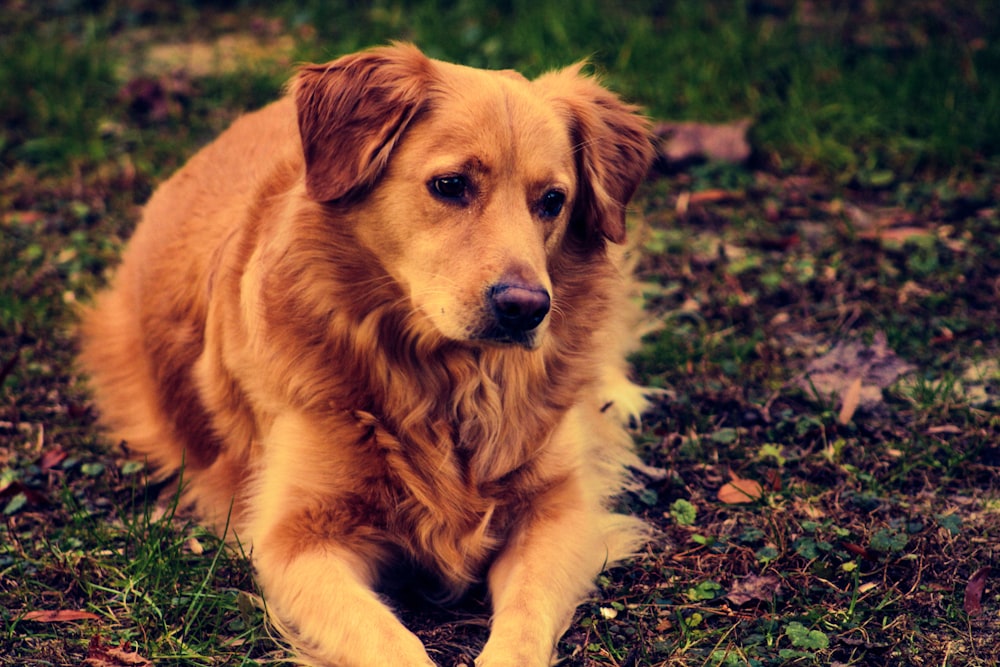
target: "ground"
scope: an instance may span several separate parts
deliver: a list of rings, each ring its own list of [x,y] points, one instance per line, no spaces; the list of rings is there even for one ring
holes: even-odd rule
[[[565,665],[595,667],[653,665],[994,665],[1000,662],[1000,601],[996,581],[1000,535],[1000,29],[988,3],[894,3],[724,2],[616,5],[589,0],[569,16],[547,1],[526,5],[379,3],[365,9],[333,3],[185,5],[168,13],[155,2],[12,4],[0,18],[0,111],[5,121],[0,156],[0,665],[264,664],[287,657],[263,625],[260,597],[245,557],[154,499],[143,469],[97,429],[85,382],[74,369],[73,308],[105,283],[151,189],[239,112],[276,97],[295,61],[322,59],[392,38],[414,39],[435,55],[479,66],[516,67],[532,74],[588,56],[608,84],[641,103],[659,120],[705,121],[703,145],[748,141],[748,153],[679,155],[664,143],[663,157],[635,198],[629,227],[650,330],[633,360],[638,381],[660,390],[635,439],[652,472],[622,498],[622,510],[643,515],[660,533],[636,559],[603,575],[559,646]],[[455,610],[404,598],[396,605],[441,665],[469,664],[485,636],[486,610],[479,595]],[[674,125],[661,127],[665,143],[678,134]]]

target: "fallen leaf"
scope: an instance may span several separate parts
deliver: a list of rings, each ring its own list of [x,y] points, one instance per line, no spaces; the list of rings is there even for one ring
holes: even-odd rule
[[[879,556],[869,549],[853,543],[845,542],[843,546],[845,550],[854,555],[869,561],[876,561]]]
[[[14,354],[8,359],[6,359],[0,367],[0,382],[1,384],[14,369],[20,359],[20,349],[15,349]]]
[[[76,610],[41,610],[27,612],[22,618],[24,620],[44,623],[63,622],[70,622],[82,620],[98,620],[100,617],[95,614],[88,612]]]
[[[752,502],[760,498],[763,494],[763,490],[760,484],[753,480],[738,477],[737,474],[730,472],[731,481],[723,485],[718,492],[718,499],[722,502],[728,504],[739,504]]]
[[[843,416],[852,416],[857,408],[870,408],[882,402],[882,389],[889,387],[901,376],[912,371],[914,367],[897,356],[887,345],[885,333],[877,332],[870,346],[859,341],[841,342],[824,355],[811,361],[802,375],[796,380],[796,384],[807,392],[817,394],[821,399],[839,398],[843,407],[841,411]]]
[[[958,435],[963,433],[962,429],[954,425],[941,425],[939,426],[931,426],[926,430],[926,434],[931,435],[943,434],[954,435]]]
[[[783,489],[783,484],[781,474],[779,470],[769,469],[766,474],[767,489],[774,493],[778,493]]]
[[[919,238],[934,238],[934,230],[928,228],[912,226],[903,226],[885,229],[881,228],[864,231],[858,234],[858,237],[867,240],[876,240],[892,244],[901,245],[912,239]]]
[[[754,600],[767,602],[771,601],[780,589],[780,579],[774,575],[750,575],[735,581],[726,598],[737,605],[742,605]]]
[[[202,555],[204,552],[204,548],[200,541],[193,537],[189,537],[185,543],[185,545],[190,552],[195,555]]]
[[[688,203],[692,205],[710,203],[716,203],[742,200],[745,195],[741,192],[718,189],[710,189],[706,190],[691,192]]]
[[[691,192],[685,190],[678,195],[676,206],[676,212],[680,215],[686,215],[689,208],[691,196]]]
[[[88,654],[82,665],[89,667],[151,667],[153,663],[130,649],[124,640],[118,647],[106,645],[99,635],[92,638],[88,647]]]
[[[666,165],[675,165],[693,160],[705,160],[734,163],[742,163],[750,156],[751,148],[747,138],[747,132],[752,123],[751,119],[743,119],[727,124],[712,124],[693,122],[662,122],[653,131],[661,139],[659,147],[659,157]]]
[[[849,424],[860,402],[862,389],[862,378],[859,376],[852,381],[847,388],[842,397],[842,406],[838,416],[838,422],[843,425]]]
[[[883,233],[892,229],[926,229],[919,226],[920,221],[913,212],[897,206],[869,206],[848,201],[844,201],[842,205],[844,213],[853,225],[858,235],[866,239],[874,239],[883,238]]]
[[[26,502],[34,506],[47,506],[49,503],[48,498],[42,493],[26,485],[19,481],[14,481],[0,489],[0,501],[8,500],[22,493]]]
[[[987,578],[990,574],[991,568],[988,566],[978,569],[970,578],[965,589],[964,602],[964,611],[971,617],[975,617],[981,614],[983,610],[981,602],[985,587]]]
[[[68,457],[68,453],[60,446],[46,450],[43,454],[39,462],[39,467],[43,472],[51,470],[63,462]]]
[[[31,225],[44,219],[45,215],[41,212],[28,210],[30,211],[11,211],[0,215],[0,223],[7,225],[19,224],[22,225]]]
[[[955,338],[954,332],[946,327],[940,327],[938,335],[934,336],[929,342],[933,345],[939,345],[953,342]]]

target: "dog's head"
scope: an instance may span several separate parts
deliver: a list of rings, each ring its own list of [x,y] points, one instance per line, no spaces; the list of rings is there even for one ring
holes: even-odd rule
[[[539,345],[548,324],[550,310],[561,306],[550,275],[552,260],[568,243],[601,251],[606,241],[621,243],[625,236],[625,206],[649,167],[651,152],[647,121],[575,66],[529,81],[514,72],[484,71],[431,60],[411,45],[393,45],[350,55],[328,64],[303,67],[293,87],[306,166],[306,192],[311,199],[348,211],[358,238],[407,292],[414,308],[442,335],[452,340],[518,344],[531,349]]]

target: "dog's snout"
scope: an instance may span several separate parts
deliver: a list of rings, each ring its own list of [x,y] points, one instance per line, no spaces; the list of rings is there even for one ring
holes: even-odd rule
[[[490,303],[499,325],[509,331],[522,332],[530,331],[539,326],[549,312],[550,306],[550,298],[548,293],[543,287],[526,286],[514,284],[499,284],[493,286],[489,292]]]

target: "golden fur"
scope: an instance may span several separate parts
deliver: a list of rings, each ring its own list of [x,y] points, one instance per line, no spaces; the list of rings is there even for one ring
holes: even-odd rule
[[[251,553],[270,611],[304,659],[318,664],[407,667],[433,664],[418,639],[401,625],[374,590],[382,575],[402,564],[436,576],[446,596],[458,596],[473,582],[487,578],[494,612],[490,637],[476,662],[479,667],[548,665],[574,610],[601,568],[633,550],[645,533],[641,521],[607,511],[634,456],[621,421],[644,407],[640,390],[627,380],[624,358],[630,323],[617,255],[625,234],[625,207],[652,159],[646,120],[574,66],[530,81],[512,72],[488,72],[430,60],[411,45],[393,45],[302,68],[287,97],[240,119],[157,190],[147,206],[111,288],[83,316],[81,362],[90,375],[104,423],[138,456],[148,458],[165,479],[183,467],[186,500],[217,529],[229,523]]]

